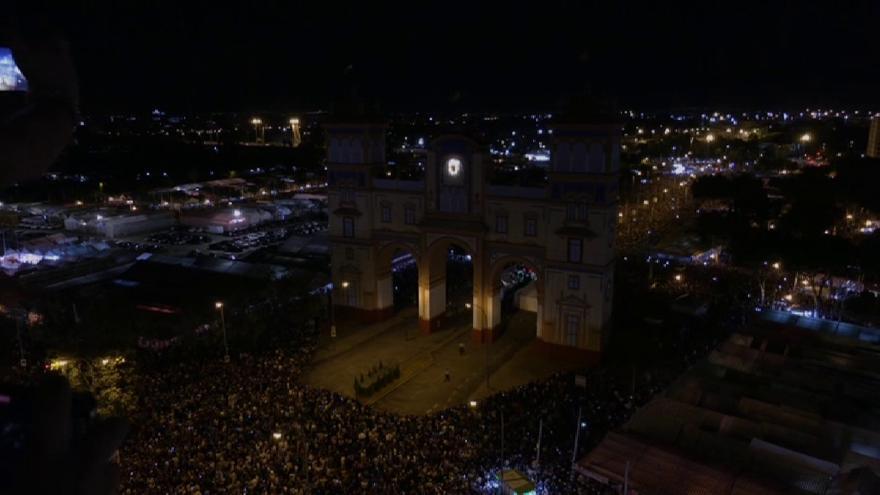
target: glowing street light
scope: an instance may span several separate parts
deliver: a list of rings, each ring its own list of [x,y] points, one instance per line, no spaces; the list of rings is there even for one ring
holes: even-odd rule
[[[786,301],[791,302],[793,299],[793,295],[791,294],[786,294],[784,297],[784,298]]]
[[[677,282],[681,282],[682,280],[682,275],[680,274],[676,274],[674,277],[674,278]]]
[[[263,142],[263,129],[262,125],[263,123],[261,119],[257,117],[253,117],[250,122],[254,126],[255,132],[255,142]]]
[[[289,119],[289,121],[291,132],[291,145],[295,148],[300,146],[302,139],[300,129],[300,120],[295,117]]]
[[[812,138],[810,133],[805,133],[801,136],[800,137],[800,141],[804,143],[810,142]]]
[[[220,314],[222,333],[223,337],[224,349],[224,361],[228,363],[230,360],[228,349],[225,320],[224,309],[224,305],[222,301],[217,301],[214,305]]]
[[[278,440],[279,440],[282,438],[282,434],[278,432],[274,432],[272,435],[273,439]]]
[[[350,284],[349,283],[348,281],[343,281],[341,285],[344,289],[348,288]]]
[[[56,370],[59,369],[63,368],[68,364],[69,364],[68,360],[64,359],[55,359],[50,362],[50,369]]]
[[[711,134],[707,134],[705,138],[707,143],[710,143],[714,141],[715,139],[714,135],[710,133]]]
[[[781,264],[778,262],[774,262],[772,265],[772,266],[775,270],[779,270],[781,268]]]

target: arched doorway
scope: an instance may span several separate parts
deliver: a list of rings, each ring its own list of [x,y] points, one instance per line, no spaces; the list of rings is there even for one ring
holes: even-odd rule
[[[517,256],[507,256],[495,261],[489,272],[487,296],[487,325],[493,341],[503,334],[512,321],[520,325],[533,325],[535,329],[535,336],[540,338],[544,296],[544,282],[540,267],[534,260]]]
[[[461,324],[470,324],[473,320],[474,280],[474,247],[467,240],[450,237],[444,237],[433,242],[427,246],[425,261],[419,272],[420,312],[420,327],[423,332],[431,332],[439,330],[447,323],[456,325]]]
[[[416,246],[401,242],[393,242],[382,247],[378,250],[375,269],[376,279],[377,304],[383,309],[383,317],[387,318],[400,311],[410,307],[417,307],[419,298],[418,284],[419,258]]]

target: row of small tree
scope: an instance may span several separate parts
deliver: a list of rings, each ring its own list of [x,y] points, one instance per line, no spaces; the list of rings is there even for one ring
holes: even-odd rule
[[[380,360],[378,364],[374,366],[364,375],[363,373],[355,377],[354,384],[354,389],[356,397],[369,397],[400,377],[400,369],[399,365],[385,366]]]

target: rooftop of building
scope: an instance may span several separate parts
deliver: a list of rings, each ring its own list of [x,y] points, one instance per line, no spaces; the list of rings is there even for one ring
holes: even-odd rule
[[[857,493],[844,488],[855,484],[879,491],[876,473],[880,471],[880,346],[872,339],[875,329],[854,329],[852,324],[836,332],[832,321],[820,325],[806,319],[788,320],[771,313],[758,316],[747,328],[735,334],[635,414],[623,428],[606,436],[599,446],[577,464],[580,471],[596,478],[622,484],[627,470],[629,484],[641,493],[682,493],[685,486],[688,493],[736,494],[761,493]]]

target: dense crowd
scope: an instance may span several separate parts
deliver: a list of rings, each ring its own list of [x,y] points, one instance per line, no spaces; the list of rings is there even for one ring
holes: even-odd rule
[[[301,384],[300,376],[309,369],[317,338],[304,330],[267,353],[235,353],[229,363],[202,350],[168,356],[143,350],[121,385],[136,402],[126,409],[133,428],[120,453],[122,473],[120,494],[292,493],[496,493],[495,475],[503,468],[516,468],[538,484],[538,493],[593,494],[617,493],[612,489],[572,475],[571,460],[580,458],[601,441],[607,432],[622,425],[643,404],[712,348],[723,331],[711,335],[700,330],[660,343],[666,363],[638,370],[593,369],[581,371],[587,386],[576,386],[574,373],[563,373],[492,396],[473,407],[467,404],[426,416],[401,416],[366,407],[354,399]],[[740,322],[738,312],[726,312],[719,326],[734,327]],[[691,277],[696,287],[714,283],[712,277],[703,282]]]
[[[195,359],[136,374],[132,384],[140,401],[131,418],[134,428],[122,450],[122,494],[157,493],[487,493],[495,486],[493,474],[501,467],[517,468],[539,483],[539,493],[603,493],[607,489],[572,476],[571,463],[575,432],[580,427],[578,459],[597,443],[608,430],[620,426],[641,405],[673,379],[677,371],[643,373],[635,380],[598,369],[585,372],[587,387],[576,387],[573,374],[565,373],[492,396],[474,408],[464,405],[425,417],[399,416],[373,409],[338,394],[300,384],[298,378],[309,365],[312,348],[308,346],[262,355],[238,355],[228,364],[216,359]],[[682,369],[711,346],[705,344],[682,354]],[[539,429],[541,433],[540,463],[536,465]]]

